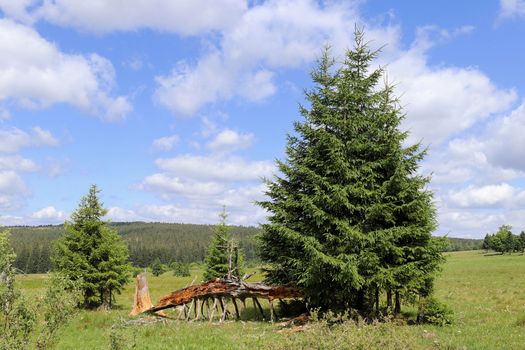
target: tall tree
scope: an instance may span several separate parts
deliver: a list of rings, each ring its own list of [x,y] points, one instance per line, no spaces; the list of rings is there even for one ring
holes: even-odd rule
[[[80,280],[83,294],[85,307],[94,307],[98,306],[111,307],[115,292],[119,293],[127,282],[129,278],[130,270],[128,249],[116,230],[110,228],[107,221],[101,219],[108,213],[99,199],[100,190],[93,184],[89,190],[88,194],[81,199],[78,209],[71,216],[71,222],[66,222],[64,236],[58,240],[53,260],[54,268],[74,280]]]
[[[430,178],[417,174],[418,164],[426,154],[419,144],[404,147],[408,133],[399,130],[399,126],[404,116],[393,93],[393,86],[379,84],[384,72],[381,68],[370,71],[370,65],[379,53],[370,49],[364,41],[363,32],[356,29],[354,49],[347,51],[344,62],[337,68],[327,48],[323,53],[312,75],[315,87],[305,93],[310,107],[300,106],[300,113],[304,120],[295,124],[295,134],[289,135],[285,160],[276,162],[282,175],[267,181],[269,200],[258,203],[270,212],[269,223],[264,225],[260,240],[260,255],[267,266],[266,275],[269,282],[295,285],[303,290],[311,306],[327,309],[356,309],[368,314],[375,308],[379,308],[379,295],[385,291],[390,304],[394,293],[398,311],[401,297],[416,293],[430,293],[433,275],[441,260],[440,246],[430,236],[435,227],[435,212],[430,191],[426,187]]]

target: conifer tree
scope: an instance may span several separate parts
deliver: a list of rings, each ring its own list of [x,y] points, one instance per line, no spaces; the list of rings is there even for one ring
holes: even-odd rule
[[[219,214],[220,222],[215,226],[214,235],[210,244],[207,255],[205,259],[205,271],[203,277],[205,281],[221,278],[235,277],[240,278],[242,271],[243,258],[237,243],[231,236],[229,232],[231,230],[226,223],[227,215],[225,208],[222,209],[224,210]],[[233,275],[228,277],[229,272]]]
[[[426,187],[430,178],[417,174],[418,164],[425,154],[420,145],[404,146],[408,133],[399,130],[403,115],[391,85],[380,86],[383,69],[370,70],[370,65],[379,53],[370,49],[364,41],[363,32],[356,29],[354,49],[346,51],[344,62],[337,68],[328,48],[324,51],[312,76],[314,87],[305,94],[310,106],[300,106],[300,113],[305,120],[294,124],[295,133],[288,136],[285,161],[276,161],[282,175],[267,181],[269,200],[260,202],[261,206],[270,212],[269,223],[264,225],[260,240],[260,254],[267,267],[266,274],[268,282],[293,285],[303,290],[310,306],[339,310],[357,309],[366,315],[378,309],[380,293],[385,293],[391,307],[395,296],[396,311],[400,311],[401,297],[430,293],[433,276],[441,261],[440,245],[432,239],[431,233],[435,228],[435,212],[432,201],[432,194]]]
[[[83,295],[85,307],[94,307],[98,306],[111,307],[115,292],[119,293],[129,279],[130,267],[128,260],[129,255],[127,247],[116,231],[108,226],[108,222],[101,219],[108,213],[99,199],[98,195],[100,191],[96,185],[92,185],[87,195],[82,198],[78,208],[71,216],[71,222],[66,222],[64,236],[58,240],[53,260],[54,268],[72,279],[81,281],[81,288]]]

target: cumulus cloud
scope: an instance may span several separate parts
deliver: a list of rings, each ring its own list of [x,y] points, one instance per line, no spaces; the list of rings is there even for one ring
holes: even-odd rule
[[[18,155],[4,156],[0,155],[0,170],[11,170],[27,172],[34,172],[39,170],[39,166],[33,161],[29,159],[24,158]]]
[[[522,136],[525,134],[525,103],[523,103],[508,115],[497,119],[488,125],[485,135],[483,135],[484,149],[489,161],[493,164],[500,166],[507,169],[512,169],[525,172],[525,158],[523,154],[525,147],[525,137]]]
[[[132,31],[145,28],[187,35],[201,34],[209,31],[227,28],[240,16],[247,6],[246,2],[242,0],[218,0],[211,2],[203,0],[139,0],[117,1],[112,0],[79,2],[74,0],[48,0],[44,1],[32,0],[15,1],[0,0],[0,9],[7,15],[18,20],[26,22],[33,22],[39,20],[45,20],[58,25],[76,28],[80,30],[98,33],[103,33],[115,31]]]
[[[401,96],[401,102],[405,108],[407,116],[404,123],[404,127],[411,131],[412,142],[423,140],[424,144],[440,144],[452,136],[458,134],[490,116],[508,110],[517,97],[516,91],[498,88],[485,73],[473,67],[458,67],[448,66],[433,67],[427,63],[427,51],[434,43],[429,37],[428,31],[436,31],[434,27],[420,29],[418,36],[413,45],[408,51],[400,53],[398,58],[388,64],[387,69],[389,75],[398,85],[396,90]],[[447,36],[451,34],[441,34]]]
[[[178,177],[169,175],[168,174],[158,173],[146,177],[139,186],[139,189],[160,193],[167,198],[175,194],[181,194],[190,197],[200,197],[218,194],[223,191],[223,185],[215,182],[210,182],[194,181],[187,179],[182,179]]]
[[[215,223],[222,206],[226,206],[227,210],[230,214],[230,224],[254,225],[264,221],[266,213],[255,205],[255,201],[263,199],[266,185],[261,182],[261,176],[271,177],[275,171],[275,167],[272,162],[264,161],[249,161],[238,157],[228,156],[220,155],[199,156],[195,155],[182,155],[171,158],[161,158],[156,160],[156,164],[160,172],[147,176],[137,185],[136,189],[154,193],[170,204],[143,206],[133,211],[156,221],[210,223]]]
[[[159,158],[154,163],[162,170],[170,174],[206,181],[238,181],[257,180],[263,177],[271,177],[275,170],[274,163],[267,161],[246,161],[241,158],[232,156],[228,157],[208,156],[183,155],[171,158]]]
[[[108,209],[108,214],[104,217],[115,222],[120,222],[141,221],[159,221],[157,220],[152,220],[143,216],[138,214],[136,211],[119,207],[112,207]]]
[[[107,121],[113,121],[125,118],[132,108],[126,96],[111,96],[110,92],[114,84],[115,71],[112,65],[107,59],[95,54],[85,56],[68,54],[63,53],[52,43],[41,37],[35,29],[19,24],[7,19],[0,19],[0,101],[13,101],[22,106],[29,108],[42,108],[59,103],[66,103],[77,107],[87,113],[95,115]]]
[[[181,138],[177,135],[171,135],[173,136],[168,136],[159,138],[154,140],[152,146],[153,144],[154,149],[162,151],[167,151],[171,150],[179,143],[180,139]]]
[[[61,211],[57,210],[54,206],[48,206],[32,213],[31,218],[36,220],[40,223],[46,222],[47,223],[57,223],[62,222],[66,219],[66,215]]]
[[[0,128],[0,153],[16,153],[22,148],[33,146],[56,146],[59,142],[50,132],[39,127],[34,127],[30,133],[14,127],[9,128]]]
[[[230,129],[226,129],[217,134],[207,145],[208,148],[214,152],[230,152],[235,150],[244,149],[250,147],[254,139],[254,134],[250,133],[240,133]]]
[[[500,18],[514,18],[525,17],[525,0],[500,0]]]
[[[353,29],[353,23],[357,19],[355,9],[352,3],[331,2],[324,4],[309,0],[295,0],[291,1],[270,1],[256,4],[246,11],[231,27],[224,30],[221,42],[216,47],[211,49],[193,65],[181,61],[169,74],[157,77],[158,88],[156,94],[157,100],[176,114],[191,115],[204,105],[221,100],[228,100],[234,97],[243,97],[251,101],[261,101],[274,94],[277,90],[272,69],[283,68],[296,68],[311,62],[319,53],[319,48],[326,43],[331,43],[338,47],[345,47],[349,42]],[[383,30],[383,35],[390,32]],[[261,69],[260,65],[268,68]]]
[[[488,185],[479,187],[473,186],[457,191],[451,192],[450,197],[451,201],[454,203],[464,207],[488,207],[496,205],[502,205],[511,201],[522,200],[525,196],[525,191],[520,191],[506,183],[495,185]]]
[[[0,173],[0,209],[5,210],[12,210],[18,208],[24,200],[25,198],[29,196],[30,192],[22,178],[13,170],[2,170]]]

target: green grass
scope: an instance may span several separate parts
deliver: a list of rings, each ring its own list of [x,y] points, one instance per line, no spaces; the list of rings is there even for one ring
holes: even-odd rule
[[[146,325],[129,326],[111,331],[112,325],[117,324],[119,319],[126,319],[133,300],[134,285],[130,284],[117,299],[119,308],[110,312],[82,311],[60,334],[57,349],[108,349],[110,345],[110,333],[130,344],[135,344],[137,349],[257,349],[261,348],[276,349],[433,349],[525,349],[525,279],[523,275],[525,268],[525,255],[498,255],[486,256],[479,252],[457,252],[447,254],[447,262],[436,284],[436,296],[447,304],[455,311],[455,322],[452,326],[440,327],[425,325],[407,325],[403,320],[375,325],[358,324],[351,322],[330,326],[323,322],[311,323],[303,331],[293,332],[282,328],[277,324],[247,320],[240,322],[229,321],[221,324],[210,324],[206,322],[171,321]],[[196,276],[200,280],[200,271],[194,267],[191,277],[184,278],[174,277],[169,273],[156,277],[148,275],[148,281],[153,301],[171,291],[186,286]],[[42,294],[45,275],[18,276],[18,282],[27,296],[35,298]],[[257,274],[252,279],[260,279],[261,275]]]

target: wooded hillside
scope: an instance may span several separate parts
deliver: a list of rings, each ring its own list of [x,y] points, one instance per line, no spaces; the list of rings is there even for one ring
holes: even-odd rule
[[[133,222],[131,223],[112,223],[111,227],[115,228],[124,239],[129,248],[131,262],[136,266],[143,267],[148,266],[158,257],[162,263],[168,263],[174,260],[187,263],[203,261],[213,232],[213,225],[179,224]],[[64,232],[64,225],[40,226],[35,227],[25,226],[10,227],[12,244],[17,256],[15,267],[27,273],[39,273],[51,270],[50,254],[53,246],[53,241],[60,237]],[[253,227],[231,226],[231,235],[239,241],[240,246],[243,250],[248,261],[256,260],[254,236],[259,230]]]
[[[111,223],[112,227],[116,228],[123,237],[129,248],[131,261],[136,266],[143,267],[151,265],[157,257],[164,263],[168,263],[174,260],[187,263],[196,262],[203,262],[213,231],[213,225],[179,224],[161,223],[127,222],[125,223]],[[50,254],[54,241],[62,235],[64,231],[63,225],[56,225],[52,226],[23,226],[9,227],[11,234],[11,241],[17,257],[15,265],[18,269],[27,273],[41,273],[51,270]],[[253,227],[231,226],[231,232],[234,238],[238,239],[243,250],[247,261],[257,261],[256,249],[254,235],[261,231],[257,228]],[[474,250],[481,249],[482,240],[472,239],[449,238],[449,245],[446,251]]]

